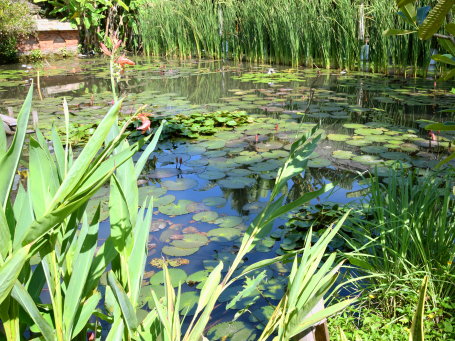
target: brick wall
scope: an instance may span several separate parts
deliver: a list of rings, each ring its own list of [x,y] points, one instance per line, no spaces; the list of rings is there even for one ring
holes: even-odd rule
[[[20,53],[26,54],[32,50],[36,49],[40,49],[44,54],[51,53],[58,53],[60,49],[65,48],[69,52],[76,52],[78,47],[79,39],[78,31],[42,31],[44,32],[39,32],[34,36],[30,36],[22,40],[18,45],[18,49]]]

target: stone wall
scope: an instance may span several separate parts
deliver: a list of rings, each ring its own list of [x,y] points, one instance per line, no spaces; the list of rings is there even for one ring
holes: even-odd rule
[[[57,54],[61,52],[61,49],[65,49],[69,53],[76,53],[77,51],[79,40],[79,36],[78,31],[72,30],[74,31],[46,31],[38,32],[22,40],[18,45],[19,54],[28,54],[31,50],[40,49],[43,54]]]

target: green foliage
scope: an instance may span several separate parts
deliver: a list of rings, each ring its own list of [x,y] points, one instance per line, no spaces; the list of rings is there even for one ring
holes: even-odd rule
[[[13,36],[9,36],[7,37],[5,36],[0,39],[0,59],[1,63],[11,63],[17,61],[18,58],[17,53],[17,39]]]
[[[197,1],[186,0],[178,1],[156,0],[145,0],[143,6],[139,9],[138,18],[145,53],[154,56],[164,55],[169,57],[188,58],[192,56],[214,58],[230,57],[236,60],[244,60],[259,62],[271,62],[298,65],[349,68],[356,68],[360,57],[360,47],[364,42],[358,40],[360,2],[322,0],[300,1],[296,0],[272,1],[263,0]],[[398,67],[425,65],[430,55],[429,44],[420,42],[418,38],[408,37],[401,39],[386,39],[379,34],[386,29],[398,25],[403,26],[394,14],[395,10],[388,0],[363,1],[365,16],[366,37],[370,37],[370,59],[373,63],[375,70],[386,70],[389,64],[389,56],[392,56],[394,65]]]
[[[26,1],[3,0],[0,4],[0,64],[13,62],[17,61],[17,39],[31,33],[33,30],[33,21],[28,7]]]
[[[455,51],[455,39],[453,33],[453,23],[447,23],[446,19],[451,11],[455,3],[455,0],[439,0],[433,8],[427,6],[416,9],[415,5],[415,1],[404,1],[396,0],[397,7],[402,11],[398,13],[402,16],[407,24],[407,26],[411,26],[413,30],[392,29],[388,29],[383,32],[383,36],[400,35],[406,35],[418,32],[417,36],[422,40],[428,40],[433,37],[437,37],[439,43],[443,49],[447,50],[450,54],[436,55],[431,56],[432,59],[441,63],[451,65],[455,65],[455,59],[453,55]],[[443,76],[444,81],[455,77],[455,71],[452,69]],[[446,27],[447,35],[437,33],[445,23]]]
[[[43,55],[40,49],[33,49],[32,51],[31,49],[29,56],[28,54],[27,59],[31,62],[38,62],[42,60],[43,59]]]
[[[98,44],[106,39],[104,38],[116,31],[120,38],[130,47],[138,47],[139,41],[135,38],[138,34],[136,21],[134,15],[138,5],[138,0],[116,0],[112,1],[108,0],[96,0],[92,1],[80,0],[34,0],[34,2],[47,2],[52,8],[50,14],[55,15],[71,22],[79,27],[83,43],[85,50],[94,49],[98,49]]]
[[[451,193],[453,184],[450,175],[440,178],[433,173],[420,177],[411,171],[390,171],[386,184],[382,184],[378,177],[373,177],[371,181],[371,198],[365,219],[356,221],[352,231],[354,237],[349,240],[350,245],[360,254],[349,259],[353,265],[357,265],[373,276],[369,280],[371,284],[368,289],[374,295],[378,297],[378,303],[383,313],[393,315],[397,308],[408,305],[415,295],[424,276],[429,276],[428,290],[429,304],[434,307],[443,299],[453,297],[455,290],[453,256],[455,252],[455,216],[453,215],[455,204]]]
[[[17,37],[25,35],[31,33],[33,29],[33,22],[27,2],[25,1],[3,0],[0,4],[0,41],[6,37]]]
[[[188,115],[175,115],[168,118],[163,134],[170,137],[181,136],[192,138],[196,138],[202,136],[208,136],[216,133],[223,129],[231,129],[237,126],[252,122],[247,113],[242,111],[238,112],[217,111],[212,113],[196,113]],[[151,118],[152,126],[158,126],[162,120]]]

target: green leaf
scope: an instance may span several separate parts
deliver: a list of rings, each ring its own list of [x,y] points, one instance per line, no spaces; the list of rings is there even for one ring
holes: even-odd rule
[[[136,163],[135,167],[135,171],[136,179],[138,178],[142,171],[150,155],[154,150],[157,144],[163,129],[167,121],[163,120],[160,126],[156,131],[152,140],[148,145],[147,147],[142,153],[139,159]]]
[[[52,159],[49,159],[47,152],[43,148],[35,139],[30,138],[30,157],[29,168],[30,166],[28,186],[29,184],[29,193],[31,197],[36,218],[38,218],[44,215],[48,209],[47,205],[51,202],[59,186],[58,179],[57,169],[56,169]]]
[[[418,31],[413,30],[395,29],[388,29],[384,31],[383,32],[383,36],[389,36],[402,35],[406,35],[411,34],[416,32]]]
[[[124,321],[127,327],[130,334],[133,334],[136,330],[138,326],[138,323],[135,311],[129,300],[127,295],[122,287],[115,277],[114,273],[111,270],[108,274],[108,282],[117,301],[121,309],[123,316]]]
[[[12,142],[8,150],[0,159],[0,177],[3,181],[0,181],[0,203],[4,209],[5,209],[18,164],[23,147],[28,123],[32,100],[33,92],[33,86],[31,86],[27,96],[19,113],[17,120],[17,129]]]
[[[230,309],[231,308],[240,300],[245,297],[247,297],[254,291],[255,291],[266,275],[266,271],[264,269],[257,277],[253,279],[246,279],[245,284],[240,292],[238,292],[236,296],[226,305],[226,309]]]
[[[428,284],[428,276],[425,276],[422,283],[419,296],[419,300],[416,309],[411,326],[409,337],[409,341],[424,341],[424,328],[425,306],[426,295]]]
[[[96,292],[86,300],[80,309],[75,319],[75,323],[72,334],[72,339],[74,339],[83,329],[86,325],[96,308],[98,304],[102,297],[100,293]]]
[[[455,36],[455,23],[450,23],[445,26],[445,30],[450,34],[454,36]]]
[[[426,130],[445,131],[455,131],[455,122],[445,122],[443,123],[438,123],[430,124],[426,126],[425,127]]]
[[[432,59],[438,62],[441,62],[446,64],[455,65],[455,58],[450,54],[446,54],[442,55],[434,55],[433,54]]]
[[[423,40],[430,39],[439,29],[443,23],[446,16],[450,11],[455,2],[455,0],[439,0],[437,4],[432,8],[427,17],[423,23],[419,28],[419,38]]]
[[[41,313],[30,295],[20,283],[17,281],[13,288],[11,295],[22,307],[37,325],[43,336],[46,341],[51,341],[55,340],[55,334],[54,330],[50,324],[42,317]]]
[[[2,303],[9,295],[12,289],[15,284],[25,262],[29,256],[30,246],[26,246],[21,248],[13,253],[0,267],[0,303]]]
[[[73,329],[76,315],[78,311],[79,305],[82,299],[82,295],[86,280],[89,276],[89,272],[97,244],[98,228],[98,224],[88,227],[87,216],[84,217],[83,229],[87,229],[87,234],[82,242],[82,247],[74,262],[70,280],[67,289],[68,294],[65,296],[64,305],[63,322],[65,327],[65,331],[67,339],[71,339]]]
[[[221,280],[221,272],[223,268],[223,262],[220,262],[210,274],[206,281],[205,280],[204,285],[201,291],[196,311],[195,315],[202,311],[209,301],[213,295]]]
[[[114,104],[98,126],[91,138],[69,170],[63,182],[54,197],[52,203],[48,207],[54,207],[57,203],[61,202],[72,192],[79,182],[87,172],[91,165],[95,156],[96,156],[104,142],[111,128],[116,121],[118,113],[122,103],[122,99]]]
[[[439,168],[443,165],[455,159],[455,152],[453,152],[453,153],[444,159],[439,162],[435,167],[437,169]]]

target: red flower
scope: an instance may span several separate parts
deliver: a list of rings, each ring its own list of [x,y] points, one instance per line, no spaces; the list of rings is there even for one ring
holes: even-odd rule
[[[435,133],[434,133],[431,129],[428,134],[431,140],[433,141],[437,141],[437,137]]]
[[[122,55],[116,59],[115,63],[119,64],[122,69],[126,66],[124,65],[135,65],[135,63],[129,59],[124,56],[126,55]]]
[[[145,113],[141,113],[137,115],[137,118],[141,120],[142,123],[141,126],[140,126],[135,129],[142,131],[142,135],[143,134],[150,128],[151,124],[151,122],[149,118],[147,117],[151,115],[152,114]]]
[[[105,55],[110,57],[111,56],[112,56],[111,50],[110,52],[109,49],[104,45],[106,44],[100,43],[101,50],[102,50]]]

